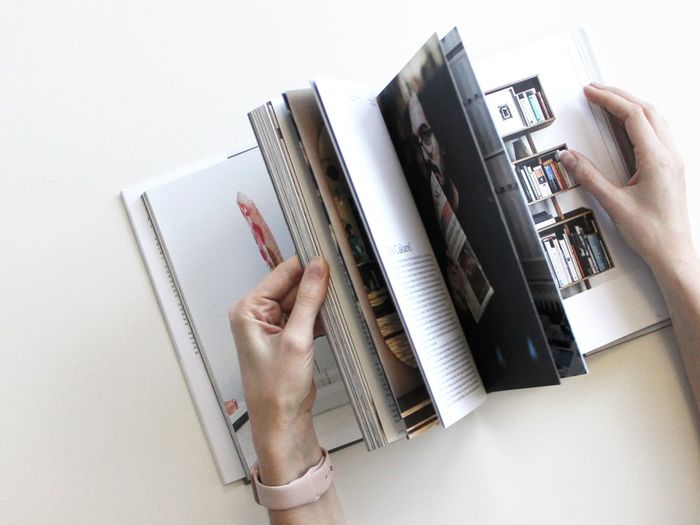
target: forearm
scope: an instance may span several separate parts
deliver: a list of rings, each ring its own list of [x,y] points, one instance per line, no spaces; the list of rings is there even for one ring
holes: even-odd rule
[[[257,465],[251,471],[256,500],[268,507],[288,510],[270,510],[269,515],[272,524],[335,524],[344,522],[340,506],[332,486],[332,465],[320,446],[313,426],[312,409],[317,392],[313,382],[314,364],[313,340],[320,310],[325,299],[329,276],[328,267],[322,259],[314,257],[303,270],[299,258],[295,257],[282,263],[271,272],[245,297],[236,302],[229,312],[231,328],[235,339],[253,442],[257,457]]]
[[[344,524],[345,520],[342,511],[337,495],[332,485],[329,490],[316,502],[292,509],[280,511],[271,510],[268,512],[271,525],[329,525]]]
[[[691,249],[687,253],[650,262],[653,271],[659,283],[669,310],[684,366],[694,396],[697,409],[700,413],[700,259]]]
[[[284,485],[298,478],[319,461],[322,453],[312,421],[311,412],[299,416],[294,421],[271,424],[268,419],[264,430],[257,429],[254,433],[254,442],[258,457],[260,481],[267,485],[274,486]],[[286,510],[271,510],[268,512],[271,525],[341,524],[345,523],[341,507],[333,485],[316,502]]]

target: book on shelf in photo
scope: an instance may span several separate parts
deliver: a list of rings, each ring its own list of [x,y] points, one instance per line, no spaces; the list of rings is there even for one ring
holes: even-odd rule
[[[556,223],[556,217],[554,217],[547,211],[544,210],[533,214],[533,219],[536,227],[541,228]]]
[[[576,187],[577,185],[571,178],[561,162],[560,153],[568,148],[563,144],[535,154],[530,152],[526,157],[520,158],[516,156],[513,162],[517,177],[528,204],[547,198],[550,196]],[[516,143],[523,142],[521,137]],[[517,149],[513,144],[513,152]]]
[[[380,93],[358,83],[320,77],[252,110],[248,115],[258,146],[122,192],[123,200],[223,482],[244,478],[256,459],[227,311],[268,272],[295,254],[304,264],[319,254],[330,264],[329,293],[321,312],[326,334],[315,342],[315,382],[319,390],[313,416],[322,445],[332,450],[362,439],[369,450],[453,424],[478,408],[491,392],[552,385],[587,372],[584,356],[663,325],[668,316],[649,269],[627,248],[604,211],[565,171],[558,154],[569,147],[583,152],[620,184],[629,176],[605,114],[585,101],[581,87],[599,77],[587,42],[581,33],[556,35],[542,41],[471,64],[456,29],[443,38],[432,37]]]
[[[522,112],[525,117],[526,125],[531,126],[537,123],[537,118],[535,114],[534,109],[526,93],[522,92],[515,95],[518,102]]]

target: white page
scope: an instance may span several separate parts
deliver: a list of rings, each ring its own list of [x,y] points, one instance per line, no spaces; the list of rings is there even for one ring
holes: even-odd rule
[[[246,474],[228,428],[228,422],[224,417],[204,363],[199,354],[197,346],[193,344],[189,325],[182,318],[182,305],[179,297],[173,288],[173,283],[141,196],[147,189],[169,182],[189,173],[226,160],[225,158],[210,161],[198,166],[143,184],[122,191],[122,199],[130,219],[131,225],[169,332],[180,366],[222,482],[226,484],[244,478]]]
[[[367,87],[330,79],[316,79],[314,85],[354,194],[392,294],[442,424],[447,427],[478,406],[485,399],[485,393],[438,265],[373,94]]]
[[[294,254],[293,245],[263,161],[257,148],[146,191],[147,197],[188,316],[210,378],[224,418],[230,426],[246,413],[236,351],[229,328],[227,312],[231,304],[248,292],[269,270],[237,203],[239,191],[254,202],[274,235],[282,256],[286,259]],[[326,448],[336,448],[358,439],[357,426],[335,363],[324,337],[315,343],[317,398],[313,411],[318,414],[331,410],[338,411],[340,415],[321,418],[329,423],[328,434],[319,428],[320,439]],[[247,467],[255,461],[249,423],[245,421],[236,433],[242,446]],[[229,415],[226,407],[233,399],[238,408]]]
[[[628,180],[617,150],[607,129],[601,111],[587,103],[582,91],[583,86],[596,79],[592,77],[593,69],[585,60],[573,34],[566,33],[553,36],[536,43],[475,62],[473,66],[482,91],[486,91],[537,74],[556,119],[551,126],[533,133],[532,137],[539,151],[565,143],[590,158],[600,169],[602,173],[619,185]],[[592,288],[564,299],[564,307],[579,347],[584,354],[645,329],[669,317],[660,292],[650,271],[640,258],[625,244],[607,214],[587,191],[578,188],[557,196],[562,208],[566,212],[582,206],[593,210],[602,234],[615,265],[613,269],[589,278]]]

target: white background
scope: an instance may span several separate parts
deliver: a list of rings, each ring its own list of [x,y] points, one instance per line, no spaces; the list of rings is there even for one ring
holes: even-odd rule
[[[667,1],[650,8],[628,7],[608,1],[579,2],[564,7],[562,2],[429,2],[252,2],[248,6],[233,1],[4,2],[0,7],[0,220],[2,235],[0,305],[0,522],[4,524],[59,523],[82,524],[265,524],[265,513],[253,504],[249,486],[221,486],[117,193],[126,186],[253,143],[245,112],[285,89],[302,86],[315,75],[337,76],[382,87],[434,30],[442,34],[456,24],[473,59],[558,30],[586,26],[607,79],[654,101],[669,120],[686,161],[692,220],[700,225],[697,147],[698,90],[696,17],[681,2]],[[591,375],[567,381],[564,386],[495,395],[475,413],[453,427],[370,454],[358,445],[334,455],[338,493],[351,523],[611,523],[700,523],[700,425],[684,378],[672,332],[667,329],[590,358]]]

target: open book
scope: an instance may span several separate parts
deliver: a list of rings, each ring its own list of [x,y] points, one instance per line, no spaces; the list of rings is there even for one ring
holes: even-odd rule
[[[623,184],[634,170],[628,144],[615,121],[584,100],[581,87],[599,76],[584,38],[569,33],[471,65],[455,29],[441,40],[433,36],[381,92],[353,83],[319,77],[308,88],[289,92],[249,113],[259,146],[177,177],[124,192],[124,199],[224,481],[245,475],[254,457],[233,343],[228,331],[226,309],[273,267],[296,252],[304,263],[319,254],[329,263],[331,276],[328,298],[321,312],[327,335],[316,342],[318,400],[316,422],[322,444],[332,449],[362,438],[370,450],[418,434],[437,425],[448,426],[477,408],[492,391],[558,384],[564,378],[586,373],[584,355],[653,329],[666,322],[668,315],[648,269],[624,244],[602,208],[573,181],[559,160],[559,152],[569,147],[582,151],[612,178]],[[236,470],[230,463],[237,453],[245,468]]]

